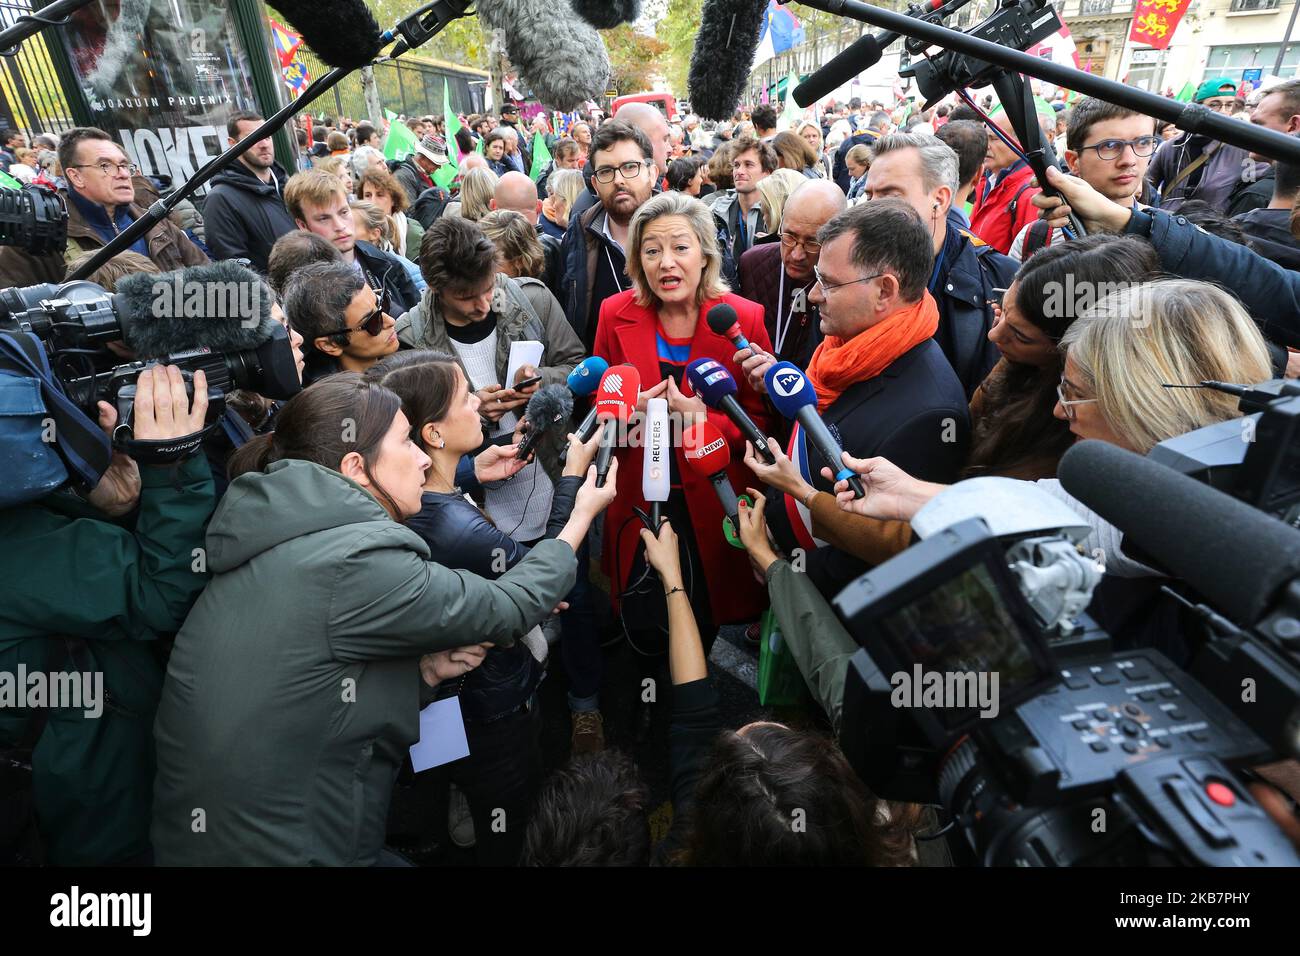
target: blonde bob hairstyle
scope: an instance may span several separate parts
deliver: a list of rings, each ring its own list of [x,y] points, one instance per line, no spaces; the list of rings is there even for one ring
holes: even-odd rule
[[[1272,378],[1270,360],[1260,331],[1235,297],[1210,283],[1180,279],[1168,279],[1130,286],[1108,296],[1071,325],[1059,343],[1083,380],[1075,383],[1097,399],[1098,408],[1113,431],[1134,450],[1144,455],[1157,443],[1204,426],[1240,416],[1235,396],[1203,389],[1164,388],[1164,384],[1189,384],[1210,380],[1253,384]]]
[[[790,168],[781,168],[758,182],[761,215],[769,233],[779,233],[785,205],[790,195],[802,184],[811,180],[801,173]]]
[[[626,269],[635,290],[634,300],[639,306],[658,306],[658,301],[650,289],[641,265],[641,254],[645,228],[649,223],[666,216],[681,216],[689,223],[700,245],[704,261],[703,271],[698,283],[695,299],[697,306],[729,292],[730,288],[721,275],[722,258],[717,239],[717,226],[709,209],[697,199],[683,193],[670,191],[651,198],[636,211],[631,221]]]
[[[490,205],[499,177],[489,169],[475,167],[463,176],[459,196],[461,203],[460,212],[463,217],[476,222],[490,211]]]

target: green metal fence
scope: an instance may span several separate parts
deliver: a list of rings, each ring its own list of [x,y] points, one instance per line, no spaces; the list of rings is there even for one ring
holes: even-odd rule
[[[487,76],[470,70],[462,70],[409,55],[394,61],[377,65],[373,69],[377,89],[383,108],[404,116],[441,115],[443,111],[443,82],[446,78],[453,110],[462,113],[482,112]],[[359,119],[368,117],[360,72],[349,76],[309,108],[314,115],[329,114],[332,110],[336,115]],[[309,50],[300,46],[297,56],[307,68],[310,79],[315,80],[330,69]]]
[[[46,30],[23,42],[12,55],[0,57],[0,124],[25,131],[28,137],[41,132],[60,132],[76,125],[56,74],[47,45]],[[19,18],[33,12],[29,0],[0,0],[0,29],[12,26]]]

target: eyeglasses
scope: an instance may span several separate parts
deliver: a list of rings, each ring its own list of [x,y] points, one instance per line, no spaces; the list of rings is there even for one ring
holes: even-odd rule
[[[822,294],[823,298],[829,298],[829,291],[838,288],[849,285],[872,280],[881,277],[884,273],[876,274],[869,276],[830,285],[827,285],[818,268],[814,266],[813,271],[816,282]]]
[[[1120,157],[1126,147],[1132,147],[1134,155],[1139,158],[1145,158],[1151,156],[1162,141],[1159,137],[1152,135],[1129,140],[1108,139],[1095,144],[1082,147],[1082,149],[1094,150],[1102,161],[1112,161]]]
[[[1076,420],[1075,406],[1082,404],[1097,403],[1097,398],[1071,400],[1066,398],[1066,387],[1075,387],[1063,376],[1057,387],[1058,400],[1064,411],[1067,420],[1072,422]]]
[[[643,168],[650,164],[646,161],[629,161],[616,167],[608,166],[596,169],[593,174],[593,178],[599,183],[606,184],[613,182],[616,173],[620,173],[625,180],[630,180],[638,176]]]
[[[139,168],[136,164],[128,162],[122,163],[111,163],[107,161],[103,161],[95,164],[74,164],[72,168],[97,168],[106,176],[111,176],[116,172],[124,173],[128,175],[133,176],[138,173]]]
[[[1230,108],[1234,100],[1227,99],[1225,100],[1207,100],[1199,104],[1210,110],[1216,112],[1222,112]]]
[[[788,250],[792,250],[797,246],[801,248],[806,255],[811,256],[819,256],[822,246],[820,242],[815,241],[803,240],[796,236],[783,231],[780,235],[780,240],[782,247]]]

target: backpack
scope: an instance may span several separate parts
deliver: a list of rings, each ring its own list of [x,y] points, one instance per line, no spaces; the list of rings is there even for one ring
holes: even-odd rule
[[[415,219],[425,230],[429,229],[432,224],[444,211],[450,199],[446,191],[434,186],[424,190],[407,212],[408,217]]]
[[[1038,251],[1050,244],[1052,232],[1045,221],[1040,219],[1030,224],[1029,228],[1022,246],[1021,261],[1025,261]]]

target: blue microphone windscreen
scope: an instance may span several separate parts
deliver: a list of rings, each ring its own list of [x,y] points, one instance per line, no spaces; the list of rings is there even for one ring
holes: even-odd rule
[[[783,361],[772,366],[765,375],[765,382],[770,399],[779,412],[787,419],[794,420],[802,407],[816,405],[818,397],[814,388],[803,371],[792,363]]]
[[[690,364],[687,369],[687,377],[695,393],[710,407],[716,407],[723,397],[737,393],[737,384],[729,371],[719,362],[713,359],[701,358]]]
[[[602,377],[609,367],[606,360],[598,356],[591,356],[579,363],[567,377],[567,386],[575,395],[582,396],[592,393],[599,384]]]

